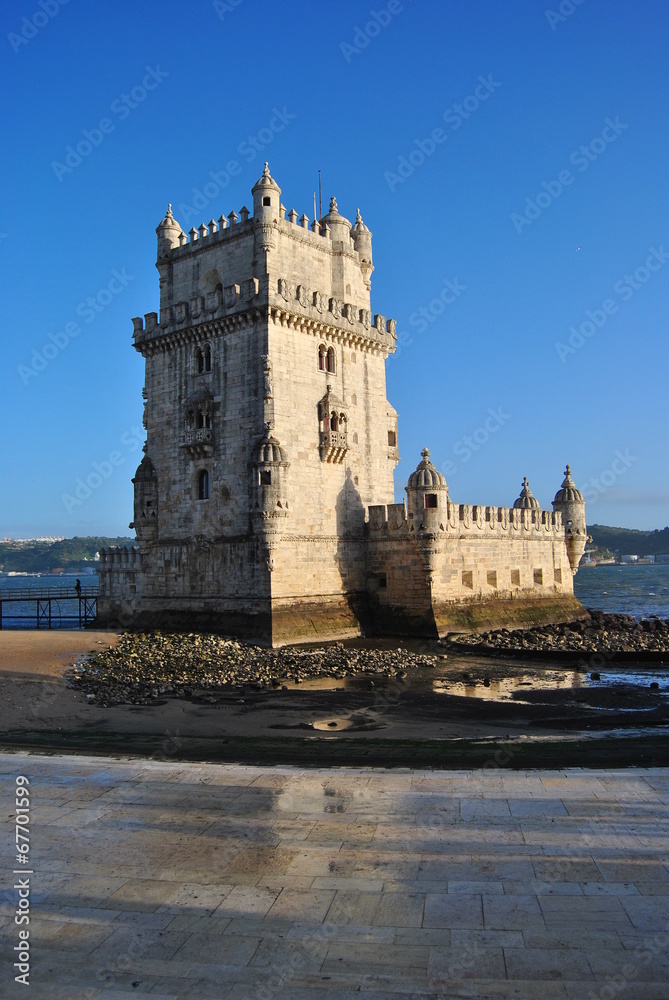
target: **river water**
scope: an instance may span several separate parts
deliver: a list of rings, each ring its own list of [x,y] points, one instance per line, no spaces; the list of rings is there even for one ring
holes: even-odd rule
[[[669,620],[669,565],[612,566],[581,567],[574,580],[575,596],[588,608],[613,613],[625,613],[639,619],[653,615]],[[46,576],[36,577],[5,577],[0,579],[0,590],[3,594],[18,589],[71,589],[73,599],[60,601],[57,609],[54,605],[54,626],[58,627],[58,613],[68,617],[77,613],[74,588],[76,575]],[[17,618],[21,615],[34,615],[34,605],[5,604],[3,608],[3,628],[35,628],[35,620]],[[95,587],[98,583],[98,575],[80,575],[82,588]],[[63,627],[74,627],[70,624],[63,622]]]

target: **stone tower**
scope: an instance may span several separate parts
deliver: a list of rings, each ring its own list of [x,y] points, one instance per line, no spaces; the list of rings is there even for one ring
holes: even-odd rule
[[[372,235],[358,212],[355,225],[340,214],[334,197],[324,218],[312,221],[281,205],[281,191],[267,166],[252,189],[253,215],[245,207],[184,234],[170,207],[157,228],[160,311],[134,320],[134,345],[145,359],[145,456],[135,476],[135,526],[140,557],[131,612],[134,621],[226,627],[275,642],[287,631],[293,636],[338,633],[354,620],[346,594],[364,588],[364,521],[368,503],[393,500],[393,469],[397,462],[397,415],[386,399],[385,359],[395,348],[395,323],[371,314]]]
[[[245,207],[184,233],[169,207],[156,232],[161,309],[134,320],[134,346],[145,360],[145,453],[133,480],[137,547],[100,553],[100,621],[154,627],[210,628],[276,644],[371,632],[431,636],[454,630],[570,620],[586,614],[573,594],[573,577],[586,542],[585,504],[568,471],[550,512],[541,508],[526,479],[512,508],[455,502],[426,448],[407,482],[407,503],[393,503],[393,470],[398,461],[397,414],[386,398],[385,362],[396,346],[395,322],[371,313],[372,235],[358,211],[352,225],[332,198],[325,216],[312,220],[281,204],[281,189],[266,167],[252,189],[253,214]]]

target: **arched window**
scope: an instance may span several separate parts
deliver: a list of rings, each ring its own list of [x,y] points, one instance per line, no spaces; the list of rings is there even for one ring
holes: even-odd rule
[[[211,411],[209,405],[206,403],[202,403],[198,405],[196,412],[196,421],[195,425],[197,429],[210,428],[212,427]]]
[[[207,470],[201,470],[198,475],[198,500],[208,500],[210,495],[209,474]]]
[[[194,356],[194,369],[197,374],[203,374],[211,372],[212,368],[212,356],[211,347],[208,343],[202,346],[204,347],[197,347]]]
[[[326,364],[326,368],[327,372],[331,373],[335,373],[335,352],[333,347],[329,347],[327,351]]]
[[[318,367],[320,371],[325,371],[326,369],[327,350],[324,344],[320,344],[318,350]]]
[[[330,418],[330,428],[332,432],[337,432],[339,428],[339,420],[338,415],[333,411]]]

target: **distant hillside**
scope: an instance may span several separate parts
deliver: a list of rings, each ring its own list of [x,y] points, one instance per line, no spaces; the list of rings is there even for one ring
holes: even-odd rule
[[[10,542],[0,542],[0,570],[6,572],[48,572],[61,568],[67,572],[78,572],[94,564],[96,554],[101,548],[113,545],[128,545],[134,543],[134,539],[127,537],[112,538],[100,536],[90,536],[67,539],[51,543],[47,542],[24,543]]]
[[[636,554],[642,556],[664,554],[669,554],[669,526],[660,530],[646,531],[605,526],[595,524],[586,528],[593,541],[593,545],[598,548],[614,551],[619,550],[620,554]]]

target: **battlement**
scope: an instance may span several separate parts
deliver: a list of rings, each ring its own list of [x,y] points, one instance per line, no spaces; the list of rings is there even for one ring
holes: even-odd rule
[[[449,499],[446,513],[436,508],[426,509],[424,520],[418,523],[418,518],[407,512],[405,503],[368,506],[368,525],[371,533],[406,534],[426,532],[453,537],[471,536],[488,537],[516,537],[520,536],[564,539],[564,530],[561,512],[552,512],[539,510],[451,503]]]
[[[197,227],[192,227],[187,233],[181,229],[178,238],[178,243],[170,248],[165,247],[160,257],[169,256],[176,259],[194,252],[200,251],[223,242],[254,234],[256,223],[266,225],[266,221],[252,216],[244,205],[238,215],[233,209],[226,218],[222,213],[217,220],[212,218],[208,223],[203,222]],[[323,241],[336,242],[338,249],[349,250],[351,254],[356,253],[354,239],[350,235],[347,240],[333,239],[333,231],[327,222],[322,222],[315,218],[311,222],[305,212],[299,217],[295,208],[287,212],[285,206],[281,205],[278,217],[269,224],[285,233],[298,236],[310,241],[319,249],[323,249]]]
[[[305,284],[282,278],[274,280],[266,275],[260,278],[254,277],[195,296],[188,300],[161,307],[159,323],[156,311],[132,319],[135,347],[162,336],[239,315],[250,309],[269,309],[274,320],[284,324],[295,322],[305,324],[313,332],[323,332],[326,327],[337,328],[350,339],[372,342],[389,353],[394,351],[396,342],[396,321],[309,287]]]
[[[101,572],[117,570],[134,570],[139,569],[141,560],[139,549],[131,546],[132,547],[110,547],[106,549],[101,549],[99,553],[99,569]]]

